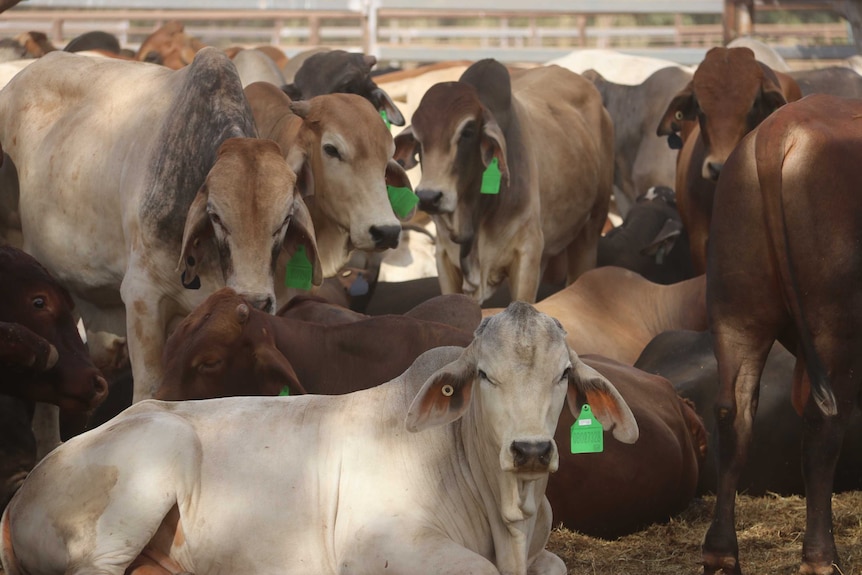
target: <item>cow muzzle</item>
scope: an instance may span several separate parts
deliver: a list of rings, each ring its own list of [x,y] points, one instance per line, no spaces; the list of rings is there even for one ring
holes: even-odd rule
[[[510,446],[515,472],[548,472],[552,470],[551,465],[554,460],[555,448],[553,441],[513,441]]]
[[[401,229],[400,225],[386,225],[382,226],[371,226],[369,232],[374,243],[375,249],[379,251],[387,249],[393,249],[397,248],[400,239]]]
[[[424,211],[430,214],[436,214],[440,213],[443,196],[443,192],[438,190],[417,189],[416,194],[419,199],[419,208]]]
[[[254,308],[269,314],[273,314],[275,311],[275,298],[270,294],[247,294],[242,297]]]

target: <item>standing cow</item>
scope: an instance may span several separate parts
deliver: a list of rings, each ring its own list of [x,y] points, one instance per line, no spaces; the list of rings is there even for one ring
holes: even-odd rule
[[[841,573],[832,530],[831,500],[835,467],[851,412],[860,402],[862,331],[862,197],[859,193],[858,168],[862,160],[862,102],[814,94],[780,109],[744,139],[727,161],[717,188],[708,254],[707,301],[718,364],[720,388],[715,409],[719,439],[719,478],[715,514],[703,546],[704,574],[741,574],[735,530],[735,490],[747,456],[758,401],[761,373],[769,351],[776,339],[797,356],[792,388],[786,391],[804,422],[802,452],[807,514],[800,573],[823,575]]]
[[[564,575],[564,562],[545,549],[552,523],[551,509],[544,494],[549,474],[558,468],[559,455],[553,435],[565,401],[576,414],[587,401],[596,417],[618,440],[633,443],[639,431],[628,407],[607,379],[585,365],[567,345],[560,324],[521,301],[481,324],[468,348],[438,347],[421,355],[403,375],[383,385],[346,395],[275,398],[231,398],[190,402],[141,402],[108,423],[62,445],[37,466],[4,512],[0,545],[3,567],[8,575],[100,573],[122,575],[131,564],[213,575],[241,573],[324,574],[348,573]],[[56,497],[58,488],[69,497]]]
[[[17,169],[20,186],[20,218],[24,249],[42,262],[74,295],[88,330],[126,336],[135,383],[135,401],[151,396],[160,378],[162,350],[168,328],[218,288],[228,284],[260,309],[275,312],[277,293],[287,293],[273,278],[284,278],[287,259],[303,245],[313,281],[319,285],[321,274],[310,216],[295,187],[296,177],[275,143],[257,138],[253,118],[233,64],[221,50],[205,47],[190,64],[177,72],[151,64],[88,57],[61,52],[48,54],[16,76],[0,93],[0,144]]]
[[[555,65],[510,73],[500,62],[488,59],[473,64],[457,82],[438,83],[427,91],[413,117],[412,125],[396,136],[396,158],[408,169],[421,162],[422,178],[417,188],[421,209],[433,214],[438,233],[437,264],[442,293],[466,293],[482,303],[508,278],[513,299],[534,302],[544,266],[552,256],[567,255],[568,283],[596,264],[596,245],[607,214],[613,179],[613,127],[597,90],[588,80]]]

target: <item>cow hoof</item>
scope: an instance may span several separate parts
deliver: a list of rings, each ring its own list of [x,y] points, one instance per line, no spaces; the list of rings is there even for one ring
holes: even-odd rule
[[[833,562],[827,564],[821,563],[803,562],[798,571],[799,575],[843,575],[843,571],[841,571],[840,566]]]
[[[743,575],[737,558],[732,556],[711,554],[705,552],[703,556],[703,575]]]

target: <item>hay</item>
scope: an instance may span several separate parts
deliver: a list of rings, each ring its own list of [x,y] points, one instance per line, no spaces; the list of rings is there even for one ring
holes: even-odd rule
[[[715,498],[711,496],[692,502],[686,511],[665,524],[651,526],[645,530],[613,541],[600,540],[562,529],[554,529],[547,548],[559,555],[567,565],[569,575],[608,575],[612,574],[665,575],[692,575],[701,572],[700,545],[711,521]],[[743,572],[747,574],[796,575],[799,566],[805,522],[805,501],[802,497],[769,495],[762,497],[739,496],[737,500],[737,531]],[[848,492],[833,496],[834,532],[844,575],[862,574],[862,492]]]

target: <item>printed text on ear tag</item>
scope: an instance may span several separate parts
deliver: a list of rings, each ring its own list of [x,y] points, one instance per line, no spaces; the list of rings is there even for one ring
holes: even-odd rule
[[[380,110],[380,115],[382,118],[385,124],[387,129],[390,129],[391,125],[391,123],[388,118],[388,114],[387,114],[386,110]]]
[[[601,424],[593,415],[589,404],[583,404],[580,415],[571,428],[571,454],[588,453],[599,453],[603,451],[603,429]]]
[[[312,286],[313,267],[306,254],[305,245],[299,245],[293,256],[288,262],[286,266],[285,283],[286,287],[294,288],[304,290],[310,290]]]
[[[289,387],[285,385],[281,390],[279,393],[279,396],[290,396],[290,391]]]
[[[502,179],[500,170],[498,164],[498,159],[494,157],[483,173],[480,192],[483,194],[499,194]]]
[[[419,200],[418,196],[408,187],[398,187],[387,185],[387,192],[394,212],[399,218],[403,218],[410,214],[414,207],[418,204]]]

